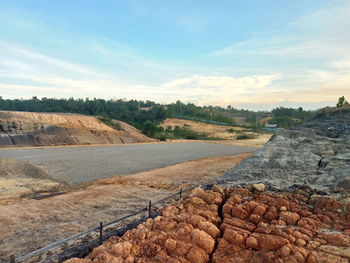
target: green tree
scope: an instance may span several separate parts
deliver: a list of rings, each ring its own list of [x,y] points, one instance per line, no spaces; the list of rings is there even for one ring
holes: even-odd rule
[[[143,133],[151,137],[155,136],[154,135],[157,131],[157,126],[151,121],[147,120],[144,124],[143,131]]]
[[[341,96],[338,100],[338,104],[337,102],[336,107],[342,107],[346,105],[349,105],[349,103],[345,98],[343,95],[342,98]]]

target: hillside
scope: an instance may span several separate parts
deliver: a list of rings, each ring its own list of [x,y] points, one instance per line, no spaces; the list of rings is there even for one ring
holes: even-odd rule
[[[295,185],[306,185],[313,188],[325,191],[337,191],[338,188],[350,189],[350,107],[346,108],[326,108],[320,111],[312,120],[288,130],[283,130],[274,135],[268,143],[251,157],[230,171],[225,174],[221,181],[224,185],[252,182],[262,182],[274,185],[280,187],[285,187]]]
[[[210,138],[214,138],[226,140],[228,141],[223,141],[228,144],[233,143],[236,145],[245,145],[260,146],[268,141],[272,134],[260,134],[252,131],[246,128],[221,125],[214,124],[197,121],[175,118],[168,118],[160,125],[165,129],[170,126],[174,129],[174,127],[178,126],[181,128],[187,128],[199,134],[204,134],[205,137]],[[252,137],[249,139],[241,140],[237,140],[238,135],[248,135]]]
[[[174,118],[168,118],[160,125],[165,128],[169,126],[173,127],[177,126],[182,127],[187,127],[192,130],[199,133],[204,133],[209,137],[215,137],[225,139],[234,139],[237,134],[238,133],[234,131],[240,131],[244,130],[243,128],[227,126],[213,124],[190,120]],[[233,132],[228,132],[231,128]]]
[[[100,144],[116,144],[142,142],[149,142],[153,141],[128,124],[118,121],[120,130],[116,130],[108,126],[95,117],[76,114],[44,113],[9,111],[0,111],[0,146],[34,146],[57,145],[77,145]]]

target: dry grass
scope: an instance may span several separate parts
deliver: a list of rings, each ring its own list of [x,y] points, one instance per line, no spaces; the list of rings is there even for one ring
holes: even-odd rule
[[[224,141],[205,141],[209,142],[222,144],[244,146],[249,146],[260,147],[268,141],[272,134],[260,134],[246,131],[247,129],[240,127],[234,127],[226,126],[204,123],[196,121],[188,120],[173,118],[168,118],[163,122],[161,126],[165,128],[169,126],[173,127],[177,126],[182,127],[187,127],[198,133],[205,133],[209,137],[214,137],[226,140]],[[243,133],[255,135],[255,139],[240,140],[236,140],[236,136]],[[234,132],[228,132],[231,128]],[[175,140],[178,142],[184,140]]]
[[[218,125],[200,122],[196,121],[188,120],[173,118],[168,118],[163,122],[161,126],[165,128],[169,126],[173,127],[177,126],[182,127],[187,127],[196,132],[200,133],[204,133],[209,137],[213,137],[225,139],[233,139],[235,138],[237,134],[236,132],[231,132],[233,133],[228,132],[229,129],[233,129],[235,131],[240,131],[245,130],[244,128],[227,126]]]

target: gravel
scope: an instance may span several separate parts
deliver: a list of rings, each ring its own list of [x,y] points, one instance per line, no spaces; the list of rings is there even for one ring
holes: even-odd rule
[[[47,171],[53,177],[61,181],[62,180],[72,185],[106,178],[117,175],[129,174],[167,166],[183,162],[204,158],[209,158],[219,156],[226,156],[254,152],[257,148],[251,147],[235,146],[196,142],[189,143],[172,143],[150,144],[142,144],[107,146],[85,147],[34,148],[6,149],[0,149],[0,158],[13,158],[25,161],[29,161]]]

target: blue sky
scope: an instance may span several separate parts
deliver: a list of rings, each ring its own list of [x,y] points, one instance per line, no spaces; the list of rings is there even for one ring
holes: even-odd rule
[[[141,99],[148,99],[166,103],[178,100],[204,105],[212,104],[224,106],[231,105],[238,108],[269,109],[279,106],[313,109],[334,104],[340,96],[350,97],[350,0],[289,1],[271,0],[239,1],[151,1],[91,1],[10,0],[1,0],[0,5],[0,95],[6,98],[55,97],[87,97]]]

